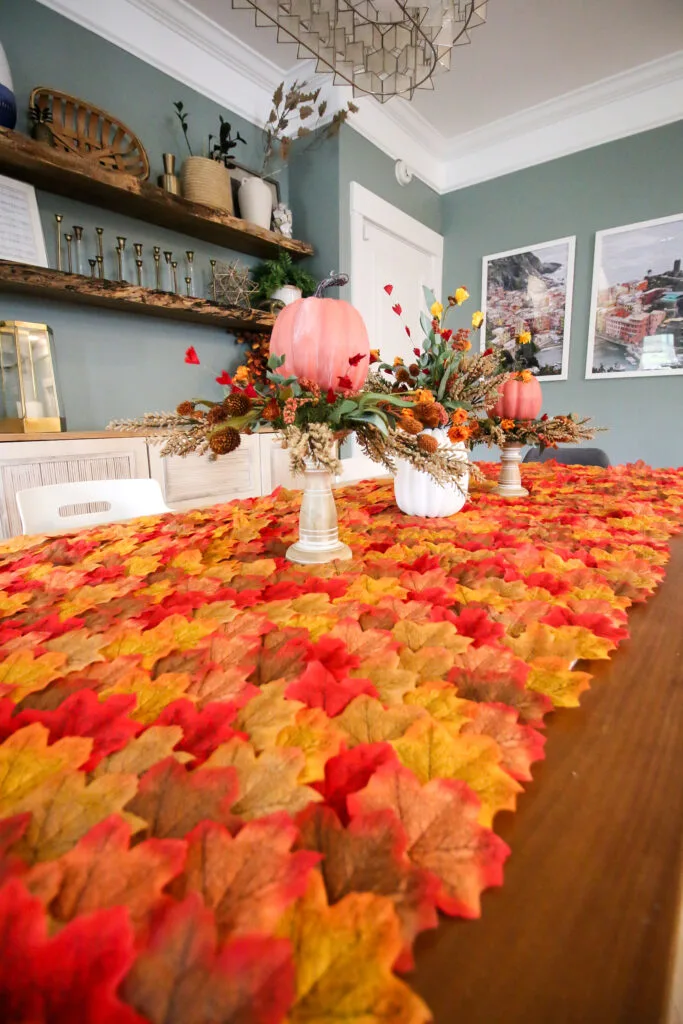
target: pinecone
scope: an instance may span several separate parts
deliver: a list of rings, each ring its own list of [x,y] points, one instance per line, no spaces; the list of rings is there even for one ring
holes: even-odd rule
[[[432,454],[437,451],[438,445],[437,439],[431,435],[422,433],[417,437],[418,448],[426,454]]]
[[[250,405],[249,399],[244,394],[234,393],[226,397],[222,404],[227,416],[232,417],[239,417],[244,415],[249,411]]]
[[[420,422],[413,417],[402,416],[398,421],[398,426],[407,433],[412,435],[416,435],[421,433],[423,426]]]
[[[209,439],[209,446],[212,452],[218,455],[227,454],[237,449],[242,441],[239,432],[233,428],[229,427],[223,431],[213,434]]]
[[[228,415],[222,403],[211,408],[206,417],[207,422],[211,425],[216,425],[224,421]]]
[[[178,405],[176,409],[176,413],[180,416],[184,417],[188,417],[194,415],[195,411],[194,404],[190,401],[187,400],[182,402]]]
[[[417,364],[413,363],[408,368],[410,374],[414,379],[418,376],[420,369]]]

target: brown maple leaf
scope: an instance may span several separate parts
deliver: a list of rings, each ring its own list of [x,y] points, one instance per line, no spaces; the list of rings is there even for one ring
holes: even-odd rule
[[[127,806],[127,810],[142,819],[147,825],[147,835],[159,838],[182,838],[203,820],[213,820],[227,825],[231,820],[230,809],[237,792],[237,776],[231,768],[209,769],[205,767],[200,771],[190,772],[173,757],[168,757],[148,770],[140,781],[139,791]]]

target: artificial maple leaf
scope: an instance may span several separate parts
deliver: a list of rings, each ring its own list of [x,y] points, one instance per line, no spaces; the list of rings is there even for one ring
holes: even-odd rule
[[[365,788],[370,778],[381,764],[398,762],[397,755],[389,743],[366,743],[356,745],[353,749],[343,751],[326,762],[324,780],[314,784],[314,788],[321,793],[327,805],[333,809],[343,824],[348,823],[347,797],[352,793]]]
[[[353,698],[361,694],[377,697],[377,691],[369,680],[352,677],[338,679],[319,662],[311,661],[297,680],[289,684],[285,692],[287,698],[301,701],[312,708],[322,708],[330,718],[340,714]]]
[[[34,723],[14,733],[0,745],[0,814],[5,815],[17,809],[23,800],[49,779],[57,775],[66,767],[77,768],[84,764],[91,754],[92,739],[77,737],[66,737],[48,746],[49,732],[41,723]]]
[[[456,660],[456,651],[442,647],[432,647],[426,646],[417,651],[412,651],[408,646],[400,652],[400,660],[403,668],[415,674],[420,682],[428,682],[445,679]],[[467,638],[460,639],[467,639],[468,645],[471,641]]]
[[[544,758],[545,737],[540,734],[538,730],[518,722],[518,712],[501,704],[492,704],[481,703],[470,705],[475,709],[474,717],[468,718],[460,730],[463,735],[478,734],[489,736],[495,740],[501,754],[501,765],[516,781],[528,781],[532,779],[530,765],[534,762]]]
[[[137,794],[126,806],[127,810],[147,823],[147,835],[162,839],[183,837],[205,818],[226,824],[231,821],[230,807],[235,798],[237,790],[237,777],[231,768],[202,769],[192,773],[170,756],[149,769],[142,777]]]
[[[389,633],[381,630],[371,628],[363,629],[357,622],[350,618],[342,618],[330,633],[330,638],[340,639],[349,654],[360,659],[377,656],[395,649],[397,645]]]
[[[481,912],[480,895],[486,887],[502,884],[502,866],[510,850],[494,833],[478,824],[480,802],[468,786],[459,781],[435,779],[422,786],[412,772],[402,766],[387,764],[377,769],[364,790],[349,796],[347,801],[351,817],[391,809],[402,823],[407,836],[407,854],[413,863],[433,873],[441,881],[437,897],[438,906],[446,913],[466,917],[479,917]]]
[[[367,605],[373,605],[379,603],[383,598],[394,597],[402,599],[406,597],[407,591],[395,579],[387,578],[374,579],[368,575],[360,574],[354,578],[346,593],[347,600],[360,602]]]
[[[219,747],[198,771],[197,776],[207,769],[230,767],[236,770],[239,786],[238,797],[232,807],[232,813],[248,820],[254,819],[283,810],[294,815],[310,802],[320,800],[319,794],[309,787],[298,782],[305,765],[305,755],[299,749],[279,747],[265,751],[257,756],[252,744],[234,739]]]
[[[65,654],[67,659],[66,664],[67,671],[78,671],[93,663],[105,660],[99,649],[106,645],[106,639],[100,634],[91,634],[85,629],[69,631],[49,641],[44,645],[47,650]]]
[[[142,656],[141,665],[146,668],[151,668],[158,659],[169,654],[174,650],[184,650],[194,648],[202,638],[214,632],[218,624],[211,620],[196,620],[188,621],[184,616],[175,614],[165,618],[159,625],[143,631],[127,626],[116,628],[108,638],[108,645],[102,649],[102,653],[108,660],[132,654]]]
[[[515,810],[516,794],[523,789],[499,765],[501,754],[495,741],[488,736],[466,735],[453,736],[448,729],[426,717],[414,723],[401,738],[392,743],[402,764],[413,772],[420,782],[425,783],[435,778],[458,779],[468,784],[481,800],[480,823],[490,827],[495,814],[502,809]]]
[[[151,911],[162,902],[162,889],[182,870],[186,853],[185,844],[178,840],[148,840],[129,850],[130,826],[119,817],[111,816],[91,829],[70,851],[57,860],[37,865],[25,876],[24,883],[31,893],[41,899],[52,918],[65,923],[79,915],[125,903],[134,927],[139,928],[146,922]]]
[[[565,659],[561,657],[537,657],[530,662],[530,673],[527,682],[527,686],[530,690],[541,693],[550,699],[555,707],[578,707],[580,702],[579,698],[581,693],[590,688],[591,675],[585,672],[569,669]]]
[[[9,654],[0,664],[0,691],[6,692],[15,703],[22,701],[28,694],[45,689],[52,681],[62,676],[67,659],[65,653],[54,651],[45,653],[35,658],[32,650],[19,650]]]
[[[132,718],[141,723],[148,724],[155,722],[166,706],[185,696],[190,684],[190,679],[187,673],[167,673],[152,680],[144,670],[136,670],[126,679],[101,691],[103,697],[116,694],[133,694],[137,701],[130,713]]]
[[[17,856],[9,852],[21,839],[27,830],[31,817],[30,812],[0,819],[0,886],[10,876],[23,874],[26,869],[24,862]]]
[[[506,637],[503,642],[527,662],[539,657],[564,658],[567,668],[576,659],[607,659],[611,650],[616,646],[611,640],[597,636],[583,626],[568,626],[556,627],[534,622],[520,637]]]
[[[293,723],[299,710],[306,706],[299,701],[285,698],[286,683],[272,682],[262,686],[259,691],[238,713],[235,727],[247,733],[256,750],[263,750],[274,745],[277,735],[285,728]]]
[[[184,901],[170,908],[148,945],[138,956],[121,989],[124,999],[152,1024],[206,1024],[210,1021],[234,1024],[280,1024],[293,998],[293,972],[289,943],[267,937],[238,937],[216,953],[216,931],[212,913],[203,907],[198,894],[192,893]]]
[[[319,708],[304,708],[298,712],[293,724],[284,727],[278,734],[276,740],[276,746],[299,748],[305,755],[305,765],[299,776],[299,782],[307,783],[324,778],[324,766],[328,759],[338,753],[346,738],[344,731]]]
[[[120,982],[133,962],[133,937],[124,907],[117,907],[84,917],[70,923],[50,940],[47,935],[48,920],[40,902],[29,895],[18,880],[10,880],[0,891],[0,943],[4,952],[0,962],[0,1004],[3,1021],[60,1024],[144,1024],[138,1014],[121,1002],[116,993]]]
[[[373,684],[382,703],[388,706],[397,706],[402,704],[406,694],[414,690],[417,684],[418,675],[401,667],[400,659],[397,652],[391,650],[380,655],[363,660],[353,674],[370,680]]]
[[[183,731],[182,739],[179,744],[180,749],[187,752],[198,762],[205,760],[217,746],[239,733],[232,726],[237,710],[234,704],[226,702],[208,704],[199,712],[189,700],[179,700],[165,708],[157,720],[160,725],[180,725]]]
[[[278,932],[292,942],[296,970],[296,996],[287,1018],[289,1024],[309,1024],[336,1019],[361,1022],[381,1020],[395,1024],[426,1024],[431,1018],[427,1007],[412,991],[390,972],[402,947],[399,921],[390,899],[369,893],[352,893],[331,907],[327,905],[323,881],[317,873],[313,873],[306,896],[287,912]]]
[[[424,709],[434,719],[449,729],[454,736],[460,733],[463,725],[470,720],[475,712],[477,705],[470,701],[457,697],[454,686],[440,684],[422,686],[413,693],[408,694],[405,699],[408,706]]]
[[[336,720],[336,724],[346,733],[348,747],[360,744],[369,744],[396,739],[404,734],[413,722],[426,714],[421,709],[402,705],[398,705],[386,710],[380,702],[366,695],[360,695],[353,700]]]
[[[486,645],[476,649],[470,649],[458,658],[447,678],[455,685],[458,696],[470,701],[495,702],[506,704],[517,710],[523,721],[536,724],[542,723],[544,715],[552,709],[552,703],[548,698],[527,689],[525,684],[529,671],[528,666],[505,647],[495,647]]]
[[[297,821],[301,834],[299,848],[318,852],[322,856],[321,869],[329,903],[336,903],[351,892],[369,892],[388,897],[392,900],[401,925],[402,948],[397,969],[408,970],[413,966],[411,949],[415,938],[423,930],[436,927],[438,922],[434,906],[438,882],[434,878],[411,864],[405,853],[406,837],[400,823],[390,811],[357,816],[345,828],[331,808],[314,804],[302,812]]]
[[[249,681],[260,687],[275,680],[292,680],[298,677],[305,668],[306,660],[306,646],[302,639],[302,631],[285,628],[281,630],[274,630],[260,637],[260,643],[251,650],[247,658],[239,659],[250,667]]]
[[[124,748],[111,755],[98,764],[93,773],[93,777],[114,773],[126,773],[140,776],[154,765],[170,756],[181,764],[191,760],[191,755],[174,749],[182,740],[183,734],[181,726],[152,726],[127,744]]]
[[[214,822],[203,822],[187,836],[187,861],[183,875],[173,887],[173,894],[181,898],[191,891],[199,891],[205,905],[213,910],[219,937],[223,941],[230,935],[249,933],[266,935],[272,934],[284,910],[306,891],[308,875],[320,858],[315,852],[290,852],[299,832],[286,814],[276,814],[246,824],[235,838],[222,826]]]
[[[462,653],[473,643],[471,638],[460,635],[452,623],[445,621],[439,622],[419,623],[404,619],[396,624],[392,631],[393,636],[404,645],[414,652],[420,651],[424,648],[444,648],[455,653]]]
[[[45,711],[29,709],[20,712],[11,719],[15,730],[35,722],[41,723],[49,730],[49,739],[52,744],[61,738],[78,736],[89,737],[93,740],[91,756],[82,764],[82,771],[90,771],[107,755],[125,746],[128,740],[140,732],[141,726],[126,715],[136,702],[132,696],[116,696],[101,702],[93,691],[81,690],[74,693],[61,703],[57,709]]]

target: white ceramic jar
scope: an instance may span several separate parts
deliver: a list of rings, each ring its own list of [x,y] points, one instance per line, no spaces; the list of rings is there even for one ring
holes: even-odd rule
[[[245,221],[270,230],[273,206],[273,193],[270,187],[259,177],[244,177],[241,182],[238,194],[240,215]]]
[[[428,474],[414,468],[410,463],[399,459],[394,480],[394,491],[396,503],[400,510],[408,515],[424,517],[448,517],[460,511],[467,499],[469,472],[460,477],[457,483],[444,484],[438,483]],[[423,433],[436,437],[440,447],[448,447],[457,451],[462,461],[466,463],[468,459],[467,450],[463,442],[454,443],[449,440],[445,427],[435,429],[426,429]]]

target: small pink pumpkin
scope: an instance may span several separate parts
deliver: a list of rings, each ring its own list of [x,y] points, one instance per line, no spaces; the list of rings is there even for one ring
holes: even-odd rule
[[[536,419],[542,407],[542,392],[540,383],[536,377],[532,377],[528,382],[515,378],[509,379],[499,388],[499,398],[493,407],[488,410],[490,415],[508,419],[527,420]]]
[[[313,297],[298,300],[286,306],[278,315],[271,335],[270,353],[286,358],[279,372],[286,376],[304,377],[316,382],[323,390],[340,388],[339,380],[346,378],[354,390],[360,389],[368,376],[370,344],[367,330],[360,314],[353,306],[342,300],[322,297],[326,288],[347,283],[347,275],[333,275],[320,283]]]

